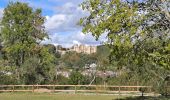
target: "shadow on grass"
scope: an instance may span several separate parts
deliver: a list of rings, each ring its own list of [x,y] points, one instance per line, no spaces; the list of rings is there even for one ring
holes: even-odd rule
[[[165,96],[154,97],[146,96],[148,97],[143,97],[139,96],[141,97],[128,97],[121,99],[115,99],[118,100],[170,100],[170,96],[164,97]]]

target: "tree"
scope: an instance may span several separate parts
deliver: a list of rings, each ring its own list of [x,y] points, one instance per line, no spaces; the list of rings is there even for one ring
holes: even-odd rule
[[[41,67],[48,65],[49,62],[50,64],[53,58],[52,55],[47,51],[49,50],[40,45],[41,41],[48,37],[47,33],[45,32],[45,28],[43,25],[45,21],[45,16],[44,18],[41,14],[41,9],[35,9],[35,10],[28,6],[28,4],[19,2],[10,2],[6,8],[4,9],[4,13],[1,24],[2,25],[1,32],[1,36],[3,44],[3,49],[4,51],[10,66],[15,66],[16,68],[17,69],[13,72],[12,73],[17,75],[17,79],[19,83],[21,81],[21,77],[23,74],[23,65],[31,58],[37,57],[40,60],[36,63],[40,63]],[[28,70],[30,69],[25,68]]]
[[[146,33],[145,38],[149,38],[156,42],[158,44],[155,46],[159,47],[158,49],[154,49],[153,52],[150,52],[149,55],[154,59],[158,59],[154,61],[156,62],[155,63],[162,65],[162,67],[167,68],[165,69],[170,70],[169,63],[168,63],[170,59],[169,52],[170,37],[169,39],[170,33],[169,27],[170,25],[170,17],[169,15],[170,11],[168,10],[170,3],[168,0],[148,0],[145,2],[141,4],[144,6],[140,7],[142,11],[147,12],[145,15],[146,16],[144,22],[143,29],[146,30],[145,35]],[[158,60],[159,57],[160,58],[160,57],[162,58]]]
[[[140,25],[141,20],[140,19],[141,16],[138,16],[137,11],[137,3],[133,2],[132,3],[124,2],[120,1],[122,0],[87,0],[82,4],[82,8],[85,10],[88,10],[90,13],[91,14],[87,17],[83,18],[80,20],[80,24],[84,27],[83,30],[84,33],[89,33],[90,31],[97,40],[99,36],[104,33],[108,33],[107,34],[108,39],[107,44],[111,44],[108,46],[110,46],[112,53],[116,53],[114,57],[119,58],[123,56],[124,54],[126,57],[126,52],[128,52],[128,49],[132,47],[132,36],[135,35],[137,30]],[[121,51],[119,50],[120,48],[121,50]],[[122,61],[119,62],[122,63]]]
[[[129,50],[133,47],[133,36],[135,36],[139,26],[140,26],[142,20],[141,19],[137,12],[138,11],[137,6],[137,2],[133,2],[129,3],[128,1],[114,0],[88,0],[84,2],[81,5],[83,9],[89,11],[90,13],[90,15],[80,20],[80,24],[84,27],[83,30],[84,33],[88,33],[90,32],[98,39],[101,34],[106,33],[107,33],[107,37],[108,39],[107,44],[109,47],[111,52],[110,53],[110,57],[109,57],[111,61],[114,61],[115,66],[116,66],[120,69],[125,66],[126,66],[128,58],[127,60],[127,58]]]
[[[141,2],[134,0],[88,0],[84,2],[81,5],[84,10],[90,11],[90,15],[81,19],[80,23],[83,27],[83,33],[92,33],[97,40],[103,33],[107,33],[108,40],[106,43],[110,49],[110,57],[111,63],[115,66],[117,66],[119,70],[126,69],[125,73],[128,80],[133,79],[137,81],[142,81],[140,82],[145,84],[154,82],[159,86],[161,81],[169,74],[170,70],[169,65],[170,67],[169,45],[170,44],[169,37],[170,32],[169,27],[170,23],[169,18],[169,4],[168,0],[146,0]]]

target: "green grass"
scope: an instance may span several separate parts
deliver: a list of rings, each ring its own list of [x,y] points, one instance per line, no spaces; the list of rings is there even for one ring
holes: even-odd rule
[[[152,97],[146,96],[148,97],[130,97],[119,99],[120,100],[170,100],[170,97],[159,96],[157,97]]]
[[[112,95],[104,95],[96,94],[98,95],[91,94],[91,95],[75,94],[54,94],[50,93],[52,94],[44,93],[0,93],[0,100],[170,100],[170,97],[161,97],[163,96],[157,97],[136,97],[132,96],[128,97],[120,97]]]
[[[44,94],[46,93],[41,94],[25,93],[0,93],[0,100],[113,100],[118,99],[118,96],[108,95],[91,95],[75,94]]]

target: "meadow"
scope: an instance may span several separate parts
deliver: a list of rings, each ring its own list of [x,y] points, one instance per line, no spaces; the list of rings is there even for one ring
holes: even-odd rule
[[[146,97],[134,96],[121,96],[111,95],[95,94],[63,94],[47,93],[0,93],[0,100],[170,100],[170,97],[165,97],[161,96],[156,97],[144,96]]]
[[[118,96],[108,95],[92,95],[76,94],[54,94],[38,93],[0,93],[0,100],[115,100],[120,98]]]

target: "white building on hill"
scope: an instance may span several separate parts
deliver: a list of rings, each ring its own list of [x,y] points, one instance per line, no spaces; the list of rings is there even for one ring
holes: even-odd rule
[[[90,54],[98,52],[97,51],[97,47],[95,46],[81,45],[75,45],[72,47],[72,51],[74,51],[78,53],[83,53]]]

